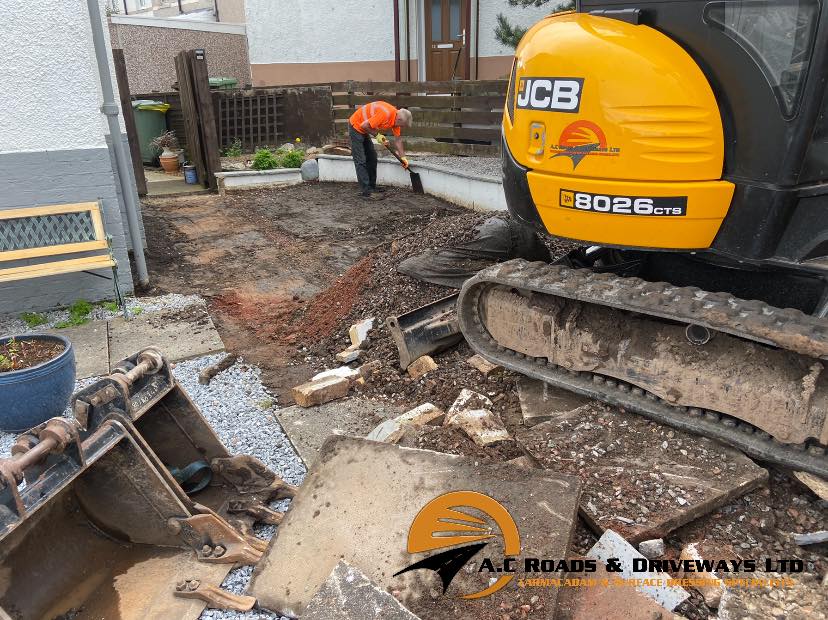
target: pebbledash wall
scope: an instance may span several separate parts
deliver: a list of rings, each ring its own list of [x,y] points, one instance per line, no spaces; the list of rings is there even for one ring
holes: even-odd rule
[[[179,51],[203,48],[206,52],[209,77],[235,77],[240,87],[250,84],[250,71],[245,24],[204,22],[182,18],[171,19],[139,16],[114,16],[110,18],[109,28],[112,46],[123,49],[131,93],[149,93],[153,91],[170,91],[177,80],[174,58]],[[236,16],[240,10],[236,7]]]
[[[6,86],[0,92],[0,210],[54,204],[101,200],[106,231],[112,237],[123,292],[128,293],[133,289],[122,210],[105,119],[99,110],[102,100],[86,4],[83,0],[19,2],[15,0],[0,0],[5,31],[16,35],[0,37],[0,77]],[[78,273],[0,284],[0,314],[67,305],[78,299],[97,300],[114,298],[112,282],[86,274]]]
[[[395,77],[394,14],[393,0],[321,0],[311,3],[292,0],[246,0],[247,31],[253,86],[261,86],[354,80],[394,81]],[[496,14],[503,13],[514,24],[528,27],[550,14],[559,3],[554,0],[540,7],[514,7],[506,0],[471,0],[471,24],[470,31],[471,79],[495,79],[508,77],[514,52],[495,39]],[[425,68],[417,59],[424,57],[424,11],[430,0],[396,0],[399,7],[401,80],[425,80]],[[409,28],[405,24],[405,4],[409,7]],[[410,68],[406,69],[406,47],[410,50]],[[407,33],[411,39],[406,45]]]

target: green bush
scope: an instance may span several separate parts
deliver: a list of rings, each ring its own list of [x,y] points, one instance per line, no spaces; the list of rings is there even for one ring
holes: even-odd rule
[[[43,314],[31,312],[25,312],[20,315],[21,319],[26,323],[29,328],[34,328],[44,324],[48,321]]]
[[[119,307],[116,301],[111,301],[110,302],[106,302],[102,304],[102,307],[107,310],[111,312],[117,313],[119,311]]]
[[[297,148],[282,153],[281,160],[281,167],[286,168],[300,168],[305,158],[304,151]]]
[[[257,170],[271,170],[280,167],[280,162],[278,157],[268,148],[261,148],[256,151],[252,163],[252,167]]]
[[[226,147],[224,151],[224,156],[229,157],[238,157],[243,154],[242,149],[242,143],[239,138],[235,138],[230,146]]]

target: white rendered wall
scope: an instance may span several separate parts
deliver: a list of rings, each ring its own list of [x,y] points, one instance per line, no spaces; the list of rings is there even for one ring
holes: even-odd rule
[[[247,31],[251,64],[286,63],[316,63],[394,60],[393,5],[386,0],[348,0],[313,2],[290,0],[246,0]]]
[[[106,121],[99,109],[102,101],[86,0],[33,1],[0,0],[0,12],[3,22],[4,34],[0,39],[0,81],[5,85],[0,91],[0,153],[8,152],[71,149],[105,147]],[[104,29],[108,42],[108,31]]]

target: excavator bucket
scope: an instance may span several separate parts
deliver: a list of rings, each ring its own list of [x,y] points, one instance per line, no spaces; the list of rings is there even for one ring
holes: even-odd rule
[[[213,591],[235,565],[255,564],[268,544],[251,533],[254,521],[277,524],[282,516],[267,506],[273,500],[293,496],[296,488],[283,482],[260,461],[251,456],[231,456],[183,389],[177,384],[165,359],[156,349],[146,349],[124,361],[107,377],[74,395],[72,402],[74,418],[54,418],[16,438],[11,458],[0,460],[0,619],[69,618],[123,619],[197,617],[207,603],[200,598],[181,597],[181,589]]]

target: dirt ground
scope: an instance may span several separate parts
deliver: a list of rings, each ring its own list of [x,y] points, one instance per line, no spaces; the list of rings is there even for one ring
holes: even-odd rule
[[[153,287],[145,293],[197,293],[207,297],[212,317],[227,347],[262,368],[262,380],[277,395],[280,405],[290,405],[290,388],[309,379],[316,372],[339,365],[333,356],[348,346],[348,326],[361,319],[374,316],[379,327],[371,332],[365,361],[381,361],[380,369],[363,389],[368,396],[410,408],[426,401],[447,409],[463,387],[486,393],[513,436],[522,421],[514,373],[502,372],[486,378],[465,362],[473,353],[465,343],[434,357],[440,368],[415,381],[399,367],[396,347],[382,324],[386,319],[455,292],[451,289],[418,282],[395,271],[400,261],[425,249],[449,245],[470,236],[475,226],[487,217],[428,196],[417,196],[406,190],[390,189],[384,202],[363,202],[352,184],[303,184],[298,186],[217,196],[144,200],[144,219],[150,246],[147,257]],[[828,506],[784,471],[770,468],[770,483],[675,531],[666,539],[673,555],[684,543],[705,540],[720,550],[743,557],[802,558],[820,578],[826,573],[828,545],[796,546],[791,533],[828,529]],[[428,429],[404,440],[411,445],[472,456],[484,462],[507,460],[523,454],[518,444],[503,445],[494,450],[480,448],[457,430]],[[595,542],[595,535],[580,523],[573,542],[573,552],[583,554]],[[679,609],[688,618],[707,618],[708,612],[697,593]],[[547,242],[554,257],[568,250],[566,246]]]

